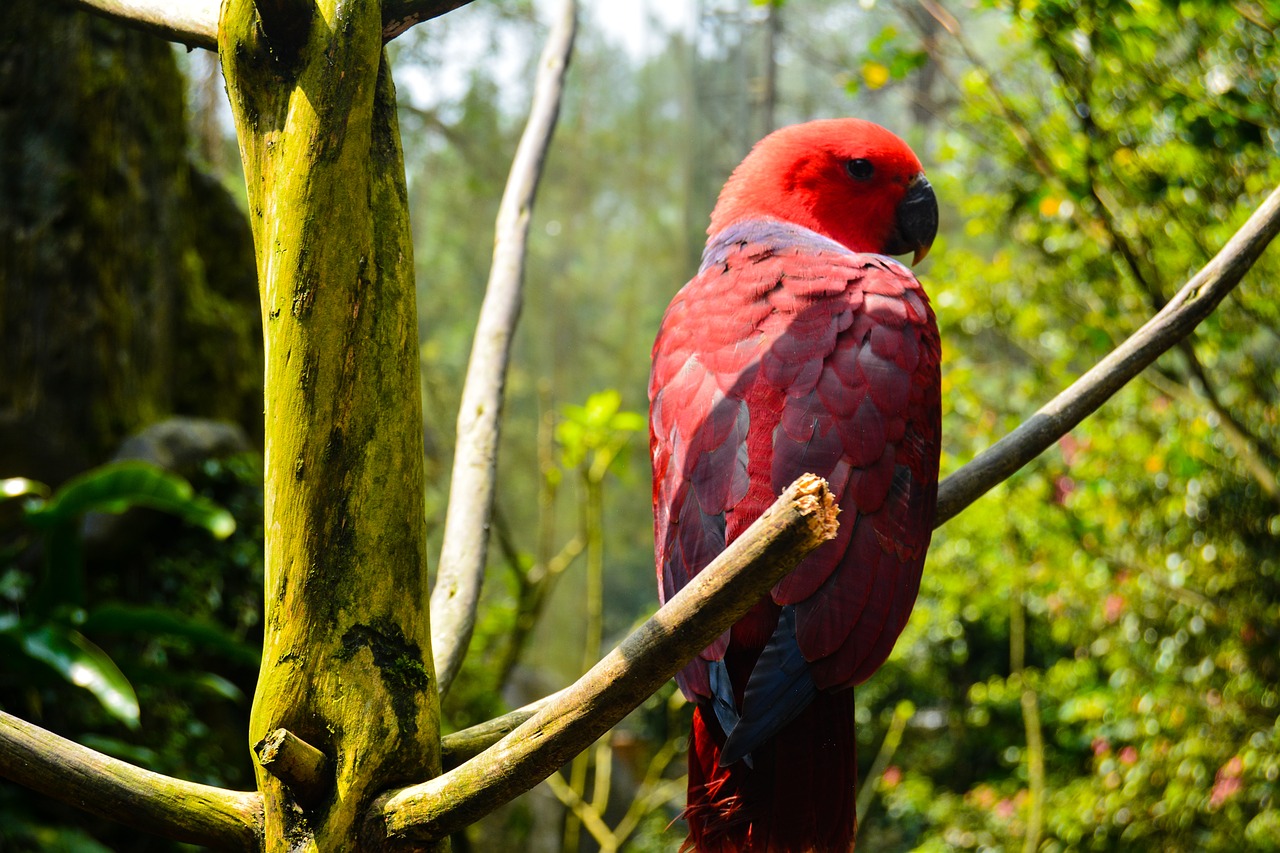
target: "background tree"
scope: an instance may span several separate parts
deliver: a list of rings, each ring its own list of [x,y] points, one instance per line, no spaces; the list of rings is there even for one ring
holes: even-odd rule
[[[0,125],[0,363],[0,469],[56,482],[107,458],[127,434],[172,413],[234,420],[255,436],[261,434],[259,382],[261,346],[251,267],[252,245],[243,215],[223,187],[189,160],[181,76],[170,47],[113,23],[24,0],[16,0],[1,11]]]

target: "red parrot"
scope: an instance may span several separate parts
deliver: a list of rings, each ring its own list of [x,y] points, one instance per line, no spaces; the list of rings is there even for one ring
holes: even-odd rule
[[[728,178],[713,213],[699,273],[672,299],[655,342],[649,390],[658,586],[664,603],[753,522],[798,475],[810,472],[826,478],[842,510],[838,535],[812,553],[741,620],[676,675],[680,688],[695,708],[689,754],[686,849],[710,853],[780,853],[851,850],[855,831],[856,766],[853,689],[885,662],[914,604],[935,517],[940,443],[940,347],[935,318],[919,281],[889,254],[925,255],[937,231],[938,202],[916,156],[898,136],[868,121],[838,118],[784,128],[762,139]]]

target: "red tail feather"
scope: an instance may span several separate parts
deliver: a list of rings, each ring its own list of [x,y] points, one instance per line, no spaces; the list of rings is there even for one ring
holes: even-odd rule
[[[690,835],[680,850],[701,853],[847,853],[852,850],[855,833],[856,738],[854,724],[855,707],[853,689],[821,695],[771,741],[758,748],[752,755],[753,768],[740,761],[726,768],[717,765],[724,737],[714,715],[695,709],[690,746],[688,804],[683,816],[689,823]]]

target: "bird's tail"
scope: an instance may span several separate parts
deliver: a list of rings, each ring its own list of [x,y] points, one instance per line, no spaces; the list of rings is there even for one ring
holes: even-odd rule
[[[854,692],[850,689],[819,696],[772,739],[753,750],[751,768],[743,760],[722,768],[718,762],[725,738],[711,708],[695,708],[689,752],[688,806],[683,814],[691,831],[681,850],[702,853],[847,853],[852,850],[855,830],[856,741]]]

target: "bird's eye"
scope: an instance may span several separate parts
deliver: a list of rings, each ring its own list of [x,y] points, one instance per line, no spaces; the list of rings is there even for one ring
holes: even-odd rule
[[[860,181],[865,181],[869,180],[874,176],[875,168],[869,159],[859,158],[846,161],[844,165],[847,173],[854,179]]]

